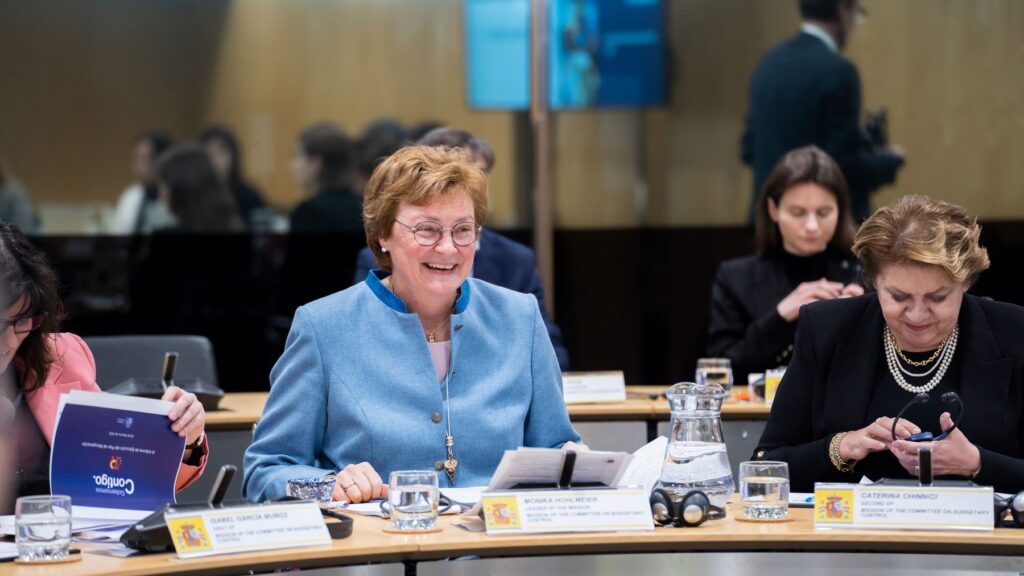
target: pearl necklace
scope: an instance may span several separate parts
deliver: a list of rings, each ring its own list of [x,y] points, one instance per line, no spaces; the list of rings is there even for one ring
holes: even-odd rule
[[[915,394],[930,391],[939,384],[951,363],[957,344],[959,328],[957,324],[943,346],[939,360],[930,370],[921,375],[910,373],[899,364],[898,357],[898,349],[893,336],[887,324],[883,331],[883,341],[888,368],[898,386],[908,392]],[[918,386],[910,385],[903,376],[903,372],[913,376],[922,377],[927,375],[936,369],[935,375],[925,384]]]

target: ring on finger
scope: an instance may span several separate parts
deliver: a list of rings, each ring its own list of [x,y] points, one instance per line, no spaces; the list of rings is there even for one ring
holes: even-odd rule
[[[347,491],[356,485],[356,483],[355,482],[351,482],[348,484],[342,484],[341,486],[344,491]]]

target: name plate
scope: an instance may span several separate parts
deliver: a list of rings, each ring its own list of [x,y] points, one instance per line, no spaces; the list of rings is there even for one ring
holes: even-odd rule
[[[862,528],[944,530],[994,530],[993,490],[990,486],[926,486],[870,485],[815,483],[815,528]]]
[[[164,514],[179,559],[212,555],[318,545],[331,545],[331,539],[318,505],[312,502],[269,505],[259,505],[203,510],[192,510]]]
[[[481,503],[488,535],[557,532],[645,531],[654,529],[648,496],[642,488],[539,490],[483,493]]]
[[[622,371],[609,371],[605,372],[568,372],[563,374],[563,393],[565,404],[624,401],[626,397],[624,374]]]

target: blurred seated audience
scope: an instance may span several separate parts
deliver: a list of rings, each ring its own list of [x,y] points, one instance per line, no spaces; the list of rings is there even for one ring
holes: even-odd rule
[[[930,448],[933,475],[938,479],[970,480],[1012,494],[1024,489],[1024,348],[1024,308],[966,293],[990,263],[986,249],[979,244],[981,226],[961,207],[922,196],[905,196],[877,211],[860,227],[852,251],[863,261],[865,283],[876,291],[860,297],[809,304],[801,310],[795,352],[779,387],[754,459],[787,461],[793,491],[813,491],[815,482],[857,482],[862,478],[914,479],[921,475],[918,449]]]
[[[172,139],[168,134],[161,132],[149,132],[140,136],[133,142],[131,157],[131,170],[136,181],[123,192],[118,200],[113,219],[109,224],[108,231],[113,234],[147,234],[160,229],[175,226],[175,220],[169,209],[159,198],[155,172],[157,158],[172,146]]]
[[[361,193],[377,165],[405,144],[407,138],[405,129],[399,122],[389,119],[381,119],[370,124],[356,143],[358,170],[357,180],[354,187]]]
[[[428,133],[435,129],[445,127],[444,123],[434,120],[425,120],[414,125],[408,130],[407,139],[410,142],[417,143],[425,137],[427,133]]]
[[[568,350],[564,347],[560,328],[549,317],[545,303],[543,286],[536,268],[533,250],[484,227],[476,243],[477,248],[471,275],[481,280],[519,292],[533,294],[536,298],[562,372],[570,369]],[[441,126],[429,132],[417,143],[421,145],[463,149],[469,153],[474,163],[488,175],[496,162],[492,148],[482,139],[476,137],[466,131]],[[372,252],[367,246],[360,251],[356,267],[355,282],[362,282],[376,265]]]
[[[98,391],[95,361],[88,347],[79,336],[59,331],[64,315],[64,307],[58,295],[58,281],[44,254],[32,245],[26,236],[12,224],[0,222],[0,303],[4,310],[0,319],[0,413],[4,413],[9,431],[1,439],[9,462],[13,460],[15,473],[4,477],[1,492],[15,497],[48,494],[50,490],[50,455],[61,395],[73,390]],[[202,473],[207,461],[208,447],[204,431],[205,411],[195,395],[171,385],[162,398],[175,404],[168,415],[171,429],[185,440],[186,446],[176,480],[176,487],[179,491],[195,481]],[[0,501],[0,509],[10,503]]]
[[[175,219],[175,224],[166,231],[197,233],[220,233],[237,232],[243,230],[243,225],[232,198],[219,177],[209,156],[204,148],[194,144],[187,144],[173,148],[159,159],[157,167],[158,184],[161,196],[169,207]]]
[[[16,226],[27,233],[34,232],[37,228],[36,219],[28,195],[23,187],[1,163],[0,166],[0,221],[7,222]]]
[[[863,294],[863,288],[857,284],[860,267],[850,253],[854,231],[846,182],[837,164],[820,148],[809,146],[790,151],[780,160],[766,182],[758,210],[755,227],[757,254],[723,262],[719,267],[712,289],[707,351],[709,355],[730,358],[738,382],[745,382],[746,374],[760,372],[787,364],[792,353],[798,315],[801,307],[810,302]]]
[[[321,122],[308,127],[299,134],[291,167],[296,182],[311,197],[298,205],[291,214],[290,229],[293,233],[362,232],[361,198],[353,186],[356,169],[356,157],[353,145],[343,130],[333,123]]]
[[[229,128],[215,125],[205,128],[200,135],[201,142],[205,148],[222,183],[227,189],[246,227],[251,228],[254,211],[265,206],[261,191],[245,179],[242,169],[242,159],[237,138]]]
[[[506,451],[522,446],[580,448],[562,398],[560,373],[535,298],[468,277],[476,252],[475,241],[487,213],[487,177],[462,150],[410,145],[394,153],[377,168],[365,191],[366,240],[380,265],[365,281],[297,309],[284,352],[271,373],[271,390],[261,419],[244,459],[243,495],[257,501],[284,497],[288,480],[334,475],[334,501],[360,502],[386,495],[384,480],[393,470],[434,469],[443,487],[485,485]]]

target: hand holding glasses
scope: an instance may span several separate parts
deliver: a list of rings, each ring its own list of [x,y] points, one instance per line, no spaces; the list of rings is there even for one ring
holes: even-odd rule
[[[399,221],[394,221],[411,232],[419,245],[424,246],[436,246],[443,238],[445,231],[449,232],[455,245],[464,247],[469,246],[476,242],[482,227],[474,222],[463,222],[447,228],[434,223],[421,223],[413,227]]]

